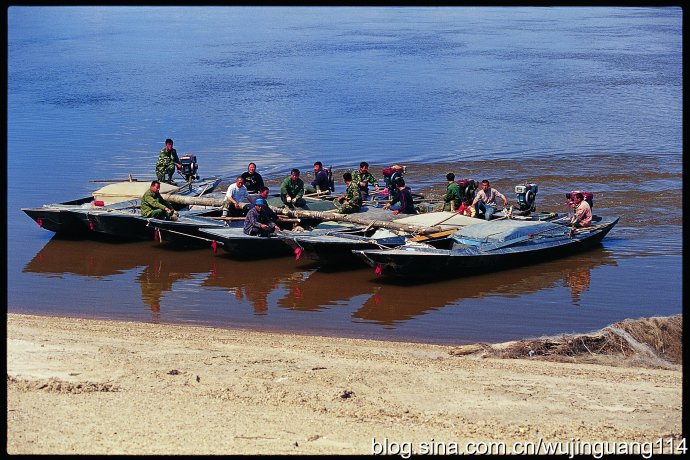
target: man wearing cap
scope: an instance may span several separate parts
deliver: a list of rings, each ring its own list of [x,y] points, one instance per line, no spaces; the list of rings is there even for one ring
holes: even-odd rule
[[[275,222],[278,220],[276,215],[274,220],[267,211],[269,208],[266,200],[262,198],[255,199],[254,207],[250,209],[245,218],[243,230],[245,234],[253,236],[259,236],[266,237],[270,236],[278,229]]]
[[[181,164],[176,151],[173,147],[173,140],[169,138],[165,142],[165,147],[160,150],[156,166],[156,173],[158,181],[171,183],[176,166],[178,170],[182,170],[182,164]],[[166,181],[166,175],[170,178]]]

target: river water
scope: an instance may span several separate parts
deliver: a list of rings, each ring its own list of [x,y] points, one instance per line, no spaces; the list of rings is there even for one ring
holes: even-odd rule
[[[8,8],[7,303],[9,312],[241,328],[339,336],[446,343],[488,342],[593,330],[626,318],[674,314],[682,311],[682,10],[678,8],[252,7],[15,7]],[[446,171],[477,180],[487,178],[514,203],[513,186],[527,182],[538,183],[537,208],[565,212],[564,193],[578,189],[594,192],[594,213],[622,217],[600,248],[565,259],[466,278],[408,286],[377,278],[371,269],[331,272],[292,258],[238,262],[210,249],[180,251],[155,242],[70,241],[53,238],[19,210],[86,196],[101,185],[89,180],[127,177],[152,178],[158,150],[170,136],[179,153],[196,153],[202,176],[236,177],[251,160],[274,187],[293,166],[308,171],[316,159],[341,171],[368,160],[375,175],[392,163],[408,165],[407,184],[430,197],[443,192]]]

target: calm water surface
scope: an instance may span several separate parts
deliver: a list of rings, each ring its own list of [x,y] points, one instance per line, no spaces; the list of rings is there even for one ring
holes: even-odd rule
[[[282,8],[13,7],[8,10],[7,301],[9,312],[146,321],[447,343],[508,340],[545,334],[589,331],[626,318],[679,313],[682,308],[682,10],[676,8]],[[273,185],[294,166],[309,171],[315,159],[343,170],[367,159],[375,174],[391,163],[408,164],[408,184],[431,197],[442,193],[445,172],[479,180],[487,178],[514,202],[513,186],[527,181],[539,184],[538,208],[564,212],[564,193],[578,188],[595,192],[595,213],[622,217],[600,248],[566,259],[462,279],[408,286],[377,279],[369,269],[330,273],[291,258],[268,261],[236,261],[209,250],[179,251],[154,242],[62,241],[36,226],[20,209],[89,195],[98,185],[88,180],[153,176],[157,153],[166,137],[173,137],[178,153],[196,153],[201,175],[231,177],[244,171],[251,160]]]

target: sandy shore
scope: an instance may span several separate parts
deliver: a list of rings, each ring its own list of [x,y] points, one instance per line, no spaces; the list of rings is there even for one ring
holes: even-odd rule
[[[515,442],[597,442],[655,442],[680,439],[682,404],[682,369],[678,366],[658,368],[522,359],[500,359],[457,347],[304,336],[178,326],[43,317],[9,314],[7,318],[7,452],[17,454],[371,454],[387,443],[390,448],[414,449],[472,449],[468,442],[505,442],[509,453]]]

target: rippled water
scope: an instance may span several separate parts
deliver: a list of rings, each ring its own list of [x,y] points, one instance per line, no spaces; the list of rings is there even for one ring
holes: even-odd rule
[[[459,343],[591,330],[624,318],[681,312],[682,232],[682,11],[678,8],[283,8],[13,7],[8,10],[8,311],[295,331],[309,333]],[[22,213],[20,209],[89,195],[98,185],[88,180],[151,176],[164,138],[172,136],[179,153],[196,153],[202,174],[234,177],[252,160],[273,186],[294,166],[308,171],[316,159],[341,171],[367,159],[375,173],[390,163],[408,164],[407,184],[430,197],[443,193],[445,172],[479,180],[486,178],[513,200],[513,185],[527,181],[539,184],[539,209],[564,211],[564,192],[581,188],[595,193],[595,213],[622,217],[601,248],[577,256],[521,269],[417,286],[403,286],[377,279],[369,269],[327,274],[294,259],[236,262],[210,250],[176,251],[157,244],[57,240]]]

